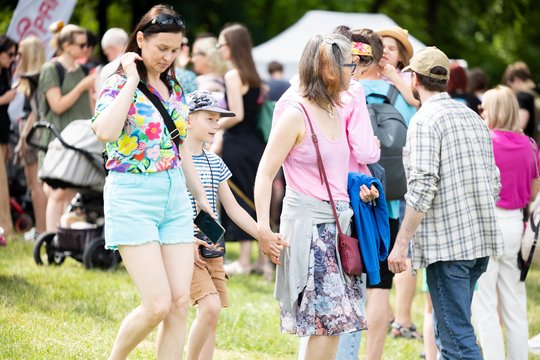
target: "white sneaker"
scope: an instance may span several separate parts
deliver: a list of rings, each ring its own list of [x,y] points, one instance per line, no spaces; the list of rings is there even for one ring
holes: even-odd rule
[[[30,230],[24,233],[24,240],[29,241],[35,241],[37,238],[38,234],[35,227],[32,227]]]
[[[529,340],[528,341],[529,352],[533,353],[534,354],[540,354],[540,333]]]

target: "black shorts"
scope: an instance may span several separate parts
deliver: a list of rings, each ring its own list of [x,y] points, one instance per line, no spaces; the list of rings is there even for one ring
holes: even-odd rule
[[[388,267],[388,263],[387,259],[379,263],[380,267],[380,271],[381,283],[374,285],[369,285],[369,278],[367,284],[367,288],[392,289],[392,284],[393,278],[395,274],[390,271]],[[390,235],[390,240],[389,255],[392,250],[394,246],[399,229],[399,219],[389,219]]]

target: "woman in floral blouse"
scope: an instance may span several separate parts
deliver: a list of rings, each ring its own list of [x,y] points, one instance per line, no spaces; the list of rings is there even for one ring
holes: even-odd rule
[[[168,6],[157,5],[143,16],[131,36],[118,73],[110,77],[100,95],[93,120],[93,130],[106,145],[108,160],[106,166],[109,171],[104,191],[105,229],[106,248],[119,250],[125,265],[140,294],[142,304],[125,317],[116,339],[109,359],[123,359],[160,323],[157,339],[157,358],[182,358],[186,318],[193,267],[193,230],[191,206],[186,187],[186,183],[197,201],[198,207],[214,216],[192,162],[191,154],[185,146],[176,147],[158,110],[137,87],[140,81],[162,102],[178,129],[181,145],[186,135],[187,108],[181,87],[175,79],[172,68],[185,30],[184,20]]]

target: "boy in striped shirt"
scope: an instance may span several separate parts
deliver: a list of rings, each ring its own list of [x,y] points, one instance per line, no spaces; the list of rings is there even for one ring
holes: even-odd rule
[[[232,175],[230,171],[220,157],[215,154],[204,149],[204,143],[211,143],[220,126],[218,122],[221,117],[232,117],[236,114],[218,107],[216,100],[210,92],[204,91],[196,91],[188,95],[188,105],[190,112],[187,124],[188,130],[188,135],[185,143],[191,151],[194,164],[213,210],[217,214],[216,206],[218,197],[229,217],[241,228],[254,238],[258,238],[258,232],[256,223],[253,219],[237,202],[227,182]],[[187,359],[211,359],[215,346],[215,340],[219,313],[222,307],[228,307],[228,302],[223,257],[225,253],[225,245],[223,236],[215,245],[197,229],[195,229],[195,264],[190,293],[190,301],[192,305],[197,305],[197,315],[192,325],[189,335],[187,354]],[[193,218],[197,213],[194,200],[190,193],[193,210]],[[279,249],[275,249],[275,255],[279,255]]]

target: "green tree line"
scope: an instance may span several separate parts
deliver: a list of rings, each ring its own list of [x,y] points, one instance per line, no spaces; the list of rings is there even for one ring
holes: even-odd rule
[[[492,84],[499,83],[506,64],[522,59],[528,64],[536,80],[540,80],[540,28],[536,22],[540,20],[540,7],[535,0],[421,0],[414,1],[394,0],[221,0],[199,0],[195,1],[165,0],[184,16],[188,25],[188,35],[191,39],[198,32],[211,32],[217,34],[225,24],[232,22],[244,23],[250,30],[255,44],[259,44],[270,39],[300,19],[306,11],[314,9],[350,12],[385,13],[425,44],[438,46],[452,58],[466,59],[470,67],[481,67],[488,73]],[[164,1],[132,0],[87,0],[78,2],[71,21],[86,27],[100,35],[110,27],[121,27],[128,31],[133,28],[135,22],[153,5]],[[0,0],[0,31],[5,32],[17,1]]]

